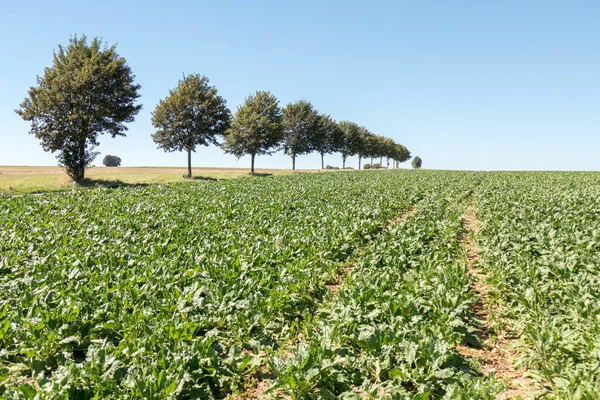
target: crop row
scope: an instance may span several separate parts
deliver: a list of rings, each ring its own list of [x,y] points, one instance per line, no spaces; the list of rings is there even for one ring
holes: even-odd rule
[[[566,173],[497,173],[482,186],[477,197],[477,213],[483,225],[478,239],[481,249],[481,265],[489,274],[489,281],[493,288],[490,292],[494,309],[499,313],[495,322],[498,330],[508,329],[507,334],[521,339],[521,363],[548,388],[553,396],[560,399],[596,399],[600,390],[600,262],[600,174]]]
[[[350,276],[341,286],[338,292],[320,307],[314,319],[306,322],[297,344],[271,360],[272,378],[270,393],[275,397],[286,395],[293,399],[359,399],[384,397],[430,399],[436,398],[493,399],[502,385],[492,379],[486,380],[480,376],[478,361],[463,357],[455,348],[460,344],[479,345],[475,336],[472,308],[477,299],[471,288],[471,277],[467,272],[465,248],[462,242],[463,228],[462,215],[470,198],[470,193],[482,177],[477,174],[447,176],[444,182],[419,203],[417,213],[382,233],[355,260]]]
[[[365,244],[393,218],[445,184],[443,176],[390,171],[385,173],[296,175],[287,177],[198,183],[131,189],[83,191],[74,195],[50,195],[3,200],[0,213],[0,393],[7,398],[40,394],[47,398],[221,397],[238,389],[255,370],[252,354],[274,351],[297,336],[299,327],[320,305],[326,293],[325,285],[341,272],[344,261]]]

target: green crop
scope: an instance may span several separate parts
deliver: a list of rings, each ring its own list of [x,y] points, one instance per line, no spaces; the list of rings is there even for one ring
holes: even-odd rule
[[[492,293],[500,312],[498,324],[508,326],[513,336],[522,338],[522,364],[547,385],[557,399],[597,399],[600,389],[600,173],[499,173],[493,175],[481,189],[477,199],[478,214],[483,224],[479,239],[482,250],[482,266],[490,272],[489,282],[496,288]]]
[[[485,382],[479,377],[477,364],[461,356],[456,349],[456,345],[475,341],[469,311],[475,302],[462,253],[460,238],[463,230],[461,216],[466,206],[465,200],[481,177],[474,175],[463,175],[456,181],[449,179],[418,204],[418,211],[411,217],[388,230],[371,243],[355,262],[356,266],[335,297],[320,308],[315,319],[306,330],[308,336],[293,349],[293,356],[285,355],[272,361],[276,377],[272,390],[284,392],[294,399],[307,398],[356,398],[390,396],[394,398],[464,398],[493,399],[500,386],[492,380]]]
[[[221,397],[237,388],[257,368],[250,355],[278,348],[281,341],[295,335],[299,322],[317,306],[326,291],[324,284],[337,274],[340,263],[397,215],[421,199],[428,187],[425,178],[414,180],[407,175],[373,175],[367,178],[355,174],[323,175],[213,182],[127,190],[99,190],[68,195],[14,198],[3,202],[0,214],[0,314],[0,382],[7,395],[35,387],[55,397],[156,397],[179,396]]]
[[[599,252],[600,174],[552,173],[482,173],[430,171],[363,171],[323,174],[307,174],[239,180],[194,182],[141,188],[105,189],[0,200],[0,397],[10,399],[234,398],[250,393],[259,381],[267,386],[265,397],[301,399],[403,398],[428,399],[492,399],[507,386],[498,377],[481,375],[479,361],[460,354],[456,346],[482,346],[475,332],[480,325],[473,310],[479,298],[467,269],[462,215],[473,200],[482,229],[475,239],[480,249],[480,265],[488,274],[494,332],[519,339],[521,361],[556,398],[594,398],[600,391],[600,287]],[[414,208],[413,215],[391,226],[389,221]]]

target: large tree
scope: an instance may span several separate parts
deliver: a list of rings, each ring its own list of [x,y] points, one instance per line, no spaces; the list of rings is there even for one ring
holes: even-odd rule
[[[342,121],[339,125],[344,135],[343,138],[343,142],[339,150],[342,155],[342,167],[344,170],[346,161],[348,157],[356,155],[359,151],[361,147],[362,143],[362,138],[361,133],[360,126],[353,122],[347,121]]]
[[[187,151],[188,178],[192,177],[191,153],[195,152],[196,146],[207,146],[211,144],[218,145],[217,137],[224,134],[230,123],[231,114],[226,105],[225,99],[218,95],[217,90],[214,86],[210,86],[207,78],[198,74],[191,74],[180,80],[176,88],[169,91],[169,95],[156,106],[152,116],[152,122],[157,131],[152,134],[153,141],[161,148],[168,152],[179,151]]]
[[[318,114],[314,109],[311,103],[305,100],[301,100],[290,104],[283,108],[283,126],[284,130],[283,149],[285,154],[289,155],[292,159],[292,170],[295,170],[295,161],[297,156],[309,153],[313,150],[311,137],[315,135],[318,125]]]
[[[242,105],[238,107],[227,133],[223,147],[225,151],[239,157],[246,155],[251,155],[251,172],[254,176],[255,155],[270,154],[277,150],[284,136],[282,112],[276,97],[269,92],[257,91],[254,95],[247,97]]]
[[[319,114],[317,128],[314,135],[311,138],[312,144],[312,148],[320,154],[321,158],[321,169],[325,169],[324,162],[324,155],[339,151],[342,149],[344,141],[344,132],[336,121],[334,121],[330,115],[325,115]]]
[[[41,142],[43,149],[57,154],[59,165],[65,167],[67,173],[75,182],[84,179],[85,170],[98,154],[93,149],[99,145],[98,136],[107,133],[113,137],[124,136],[127,130],[126,123],[132,122],[142,106],[135,103],[139,96],[140,85],[134,83],[134,76],[125,59],[117,54],[115,45],[109,47],[98,38],[93,38],[89,44],[86,35],[80,37],[74,36],[66,48],[59,45],[58,50],[54,52],[53,65],[45,68],[43,77],[37,77],[37,85],[30,88],[28,96],[15,111],[25,120],[31,122],[31,131]]]

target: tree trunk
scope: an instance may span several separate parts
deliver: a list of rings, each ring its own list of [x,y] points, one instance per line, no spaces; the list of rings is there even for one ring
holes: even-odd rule
[[[345,169],[346,156],[342,156],[342,158],[343,164],[342,169]]]
[[[380,159],[380,163],[379,163],[381,167],[383,158],[381,155]]]
[[[325,153],[321,152],[321,169],[323,170],[325,169],[324,164],[324,154]]]
[[[372,156],[370,160],[371,166],[373,165],[373,158]]]
[[[361,168],[361,156],[359,156],[358,161],[359,161],[358,166],[358,170],[362,169]]]
[[[251,155],[251,175],[255,176],[255,170],[254,166],[255,162],[255,155],[253,152]]]
[[[294,154],[292,154],[292,170],[295,171],[295,165],[296,155]]]
[[[189,178],[193,177],[192,176],[191,158],[191,149],[188,149],[187,152],[188,152],[187,157],[188,172],[186,177]]]
[[[79,154],[76,161],[76,165],[72,179],[76,182],[81,182],[85,177],[85,139],[79,143],[79,148],[78,150]]]
[[[389,168],[390,158],[388,157],[387,156],[386,164],[386,168],[390,169]]]

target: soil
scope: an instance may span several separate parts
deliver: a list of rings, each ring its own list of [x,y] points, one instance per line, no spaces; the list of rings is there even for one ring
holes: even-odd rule
[[[479,359],[482,365],[482,372],[484,376],[493,375],[507,384],[508,390],[498,394],[497,399],[502,400],[514,398],[531,399],[539,395],[542,391],[535,381],[527,376],[525,369],[516,370],[513,363],[519,358],[519,353],[514,349],[518,344],[518,339],[508,339],[497,333],[493,340],[490,336],[491,328],[489,298],[490,285],[485,282],[487,277],[477,266],[479,258],[479,253],[475,238],[479,232],[481,225],[476,216],[473,208],[470,204],[463,216],[465,234],[462,239],[467,255],[467,266],[472,279],[471,289],[477,294],[479,299],[475,304],[472,310],[479,327],[478,335],[482,346],[478,348],[467,346],[458,346],[457,349],[462,356]]]

